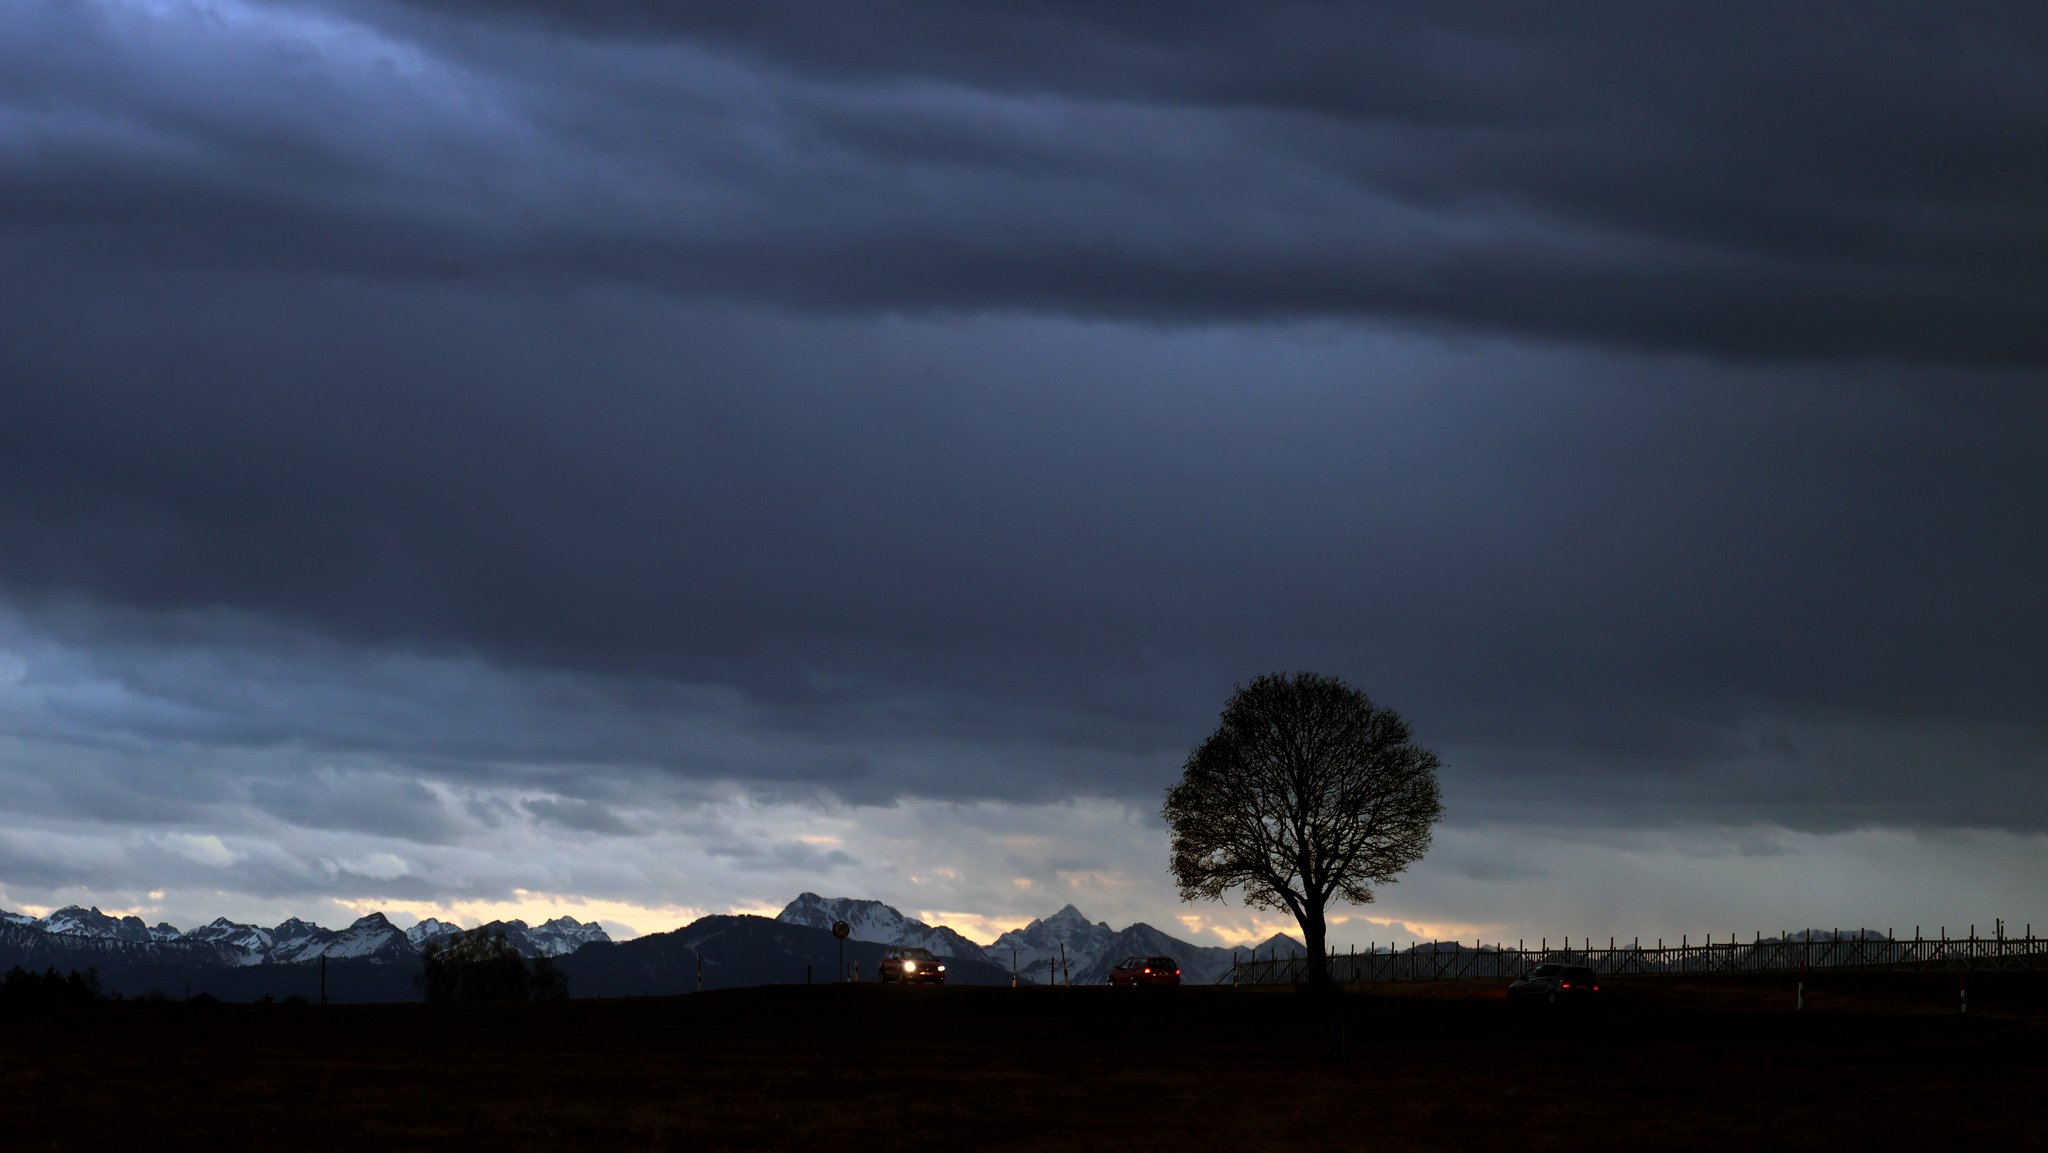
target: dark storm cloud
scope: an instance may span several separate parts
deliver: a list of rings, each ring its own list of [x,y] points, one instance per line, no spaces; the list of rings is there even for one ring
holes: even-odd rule
[[[51,750],[20,783],[36,814],[186,824],[239,820],[447,844],[473,825],[626,834],[632,801],[685,806],[722,780],[774,801],[1117,797],[1148,807],[1237,679],[1294,666],[1343,674],[1408,714],[1450,756],[1453,809],[1494,819],[1777,820],[1812,829],[1913,822],[2037,828],[2048,481],[2042,469],[2044,43],[2037,17],[1716,7],[1710,15],[1550,7],[1540,22],[1485,9],[1207,8],[924,6],[288,6],[191,11],[35,3],[0,18],[0,577],[29,673],[0,698],[7,733]],[[806,843],[719,841],[763,867],[851,865]],[[512,800],[465,791],[489,782],[545,794]],[[1977,786],[1929,791],[1932,764]]]
[[[1547,6],[1539,18],[1485,6],[647,5],[369,5],[334,8],[369,22],[311,33],[323,9],[277,8],[300,23],[228,36],[169,17],[124,22],[83,7],[49,4],[19,16],[7,62],[28,108],[4,187],[17,245],[62,238],[119,254],[327,269],[375,277],[557,283],[565,277],[638,284],[685,296],[863,313],[1003,310],[1168,321],[1374,317],[1621,345],[1761,358],[1868,357],[2031,365],[2041,361],[2048,226],[2035,208],[2048,173],[2048,18],[2018,7],[1720,5],[1688,12],[1628,5]]]
[[[1267,667],[1339,668],[1482,764],[1472,803],[1505,806],[1559,778],[1648,776],[1642,793],[1613,787],[1581,802],[1641,812],[1681,793],[1718,812],[1754,798],[1707,767],[1767,756],[1800,781],[1799,820],[1852,823],[1864,809],[1828,800],[1808,747],[1776,730],[1802,719],[1870,716],[2009,726],[1984,756],[2030,740],[2042,611],[2029,594],[2043,571],[2034,396],[1980,383],[1959,399],[1876,377],[1835,384],[1770,373],[1720,380],[1681,365],[1467,352],[1403,374],[1520,378],[1510,385],[1376,388],[1410,350],[1386,343],[1135,334],[1058,325],[870,328],[677,313],[629,296],[570,303],[277,286],[257,294],[201,276],[182,282],[218,319],[154,320],[138,296],[118,346],[70,338],[59,280],[16,316],[15,356],[64,383],[29,395],[1,432],[8,586],[50,631],[100,655],[77,679],[122,690],[53,698],[40,723],[156,741],[313,747],[408,757],[448,780],[507,778],[594,802],[660,775],[748,779],[767,794],[1042,798],[1086,790],[1145,799],[1209,722],[1230,682]],[[1925,812],[1922,762],[1876,760],[1861,783],[1875,813]],[[1955,820],[2007,823],[2023,813],[1981,790],[1956,798]],[[255,363],[290,365],[294,388],[250,387]]]
[[[523,801],[522,807],[540,821],[557,825],[566,829],[610,836],[630,836],[635,832],[634,828],[604,806],[576,800],[555,800],[542,798]]]

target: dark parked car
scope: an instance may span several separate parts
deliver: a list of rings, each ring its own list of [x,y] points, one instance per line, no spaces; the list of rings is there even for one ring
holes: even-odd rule
[[[928,950],[920,947],[895,946],[888,949],[879,965],[879,978],[882,983],[898,982],[944,984],[946,967],[941,960]]]
[[[1109,971],[1109,983],[1113,986],[1142,986],[1177,987],[1180,983],[1181,973],[1176,961],[1169,956],[1132,956],[1122,961]]]
[[[1599,976],[1590,967],[1545,963],[1536,966],[1508,988],[1510,1000],[1527,1001],[1543,1000],[1553,1004],[1563,1000],[1590,999],[1600,992]]]

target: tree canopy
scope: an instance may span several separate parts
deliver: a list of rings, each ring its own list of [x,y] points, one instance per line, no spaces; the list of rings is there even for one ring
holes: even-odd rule
[[[567,977],[544,955],[529,963],[501,932],[493,934],[482,928],[469,930],[448,943],[431,939],[421,951],[422,970],[415,981],[425,1001],[486,1001],[562,999],[567,997]]]
[[[1183,900],[1219,900],[1235,889],[1251,907],[1289,910],[1302,927],[1312,985],[1328,986],[1326,909],[1332,900],[1363,904],[1426,852],[1443,808],[1436,776],[1439,757],[1415,743],[1405,720],[1337,678],[1305,672],[1263,675],[1236,689],[1222,712],[1219,727],[1188,756],[1181,781],[1167,791],[1163,813],[1171,831],[1171,867]]]

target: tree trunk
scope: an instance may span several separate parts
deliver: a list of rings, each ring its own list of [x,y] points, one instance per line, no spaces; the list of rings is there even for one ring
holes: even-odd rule
[[[1323,904],[1312,902],[1305,905],[1300,921],[1307,952],[1307,983],[1311,989],[1319,991],[1334,989],[1334,983],[1328,970],[1326,913]]]

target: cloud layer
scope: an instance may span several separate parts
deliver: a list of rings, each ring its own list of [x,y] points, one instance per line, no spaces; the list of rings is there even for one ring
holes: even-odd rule
[[[2046,27],[2013,9],[1551,8],[1540,22],[1475,7],[948,5],[544,5],[223,3],[26,3],[0,26],[0,771],[11,799],[0,888],[14,900],[159,889],[158,872],[226,900],[510,901],[515,890],[673,910],[768,902],[827,886],[909,902],[911,867],[831,823],[983,811],[1034,828],[1084,805],[1157,841],[1156,800],[1236,682],[1273,668],[1329,671],[1404,712],[1444,758],[1453,829],[1774,829],[1791,838],[1989,836],[2034,869],[2043,830],[2044,407]],[[1109,876],[1067,842],[999,860],[945,859],[962,879],[933,906],[1026,916],[1053,889],[1119,908]],[[774,813],[745,836],[734,804]]]

